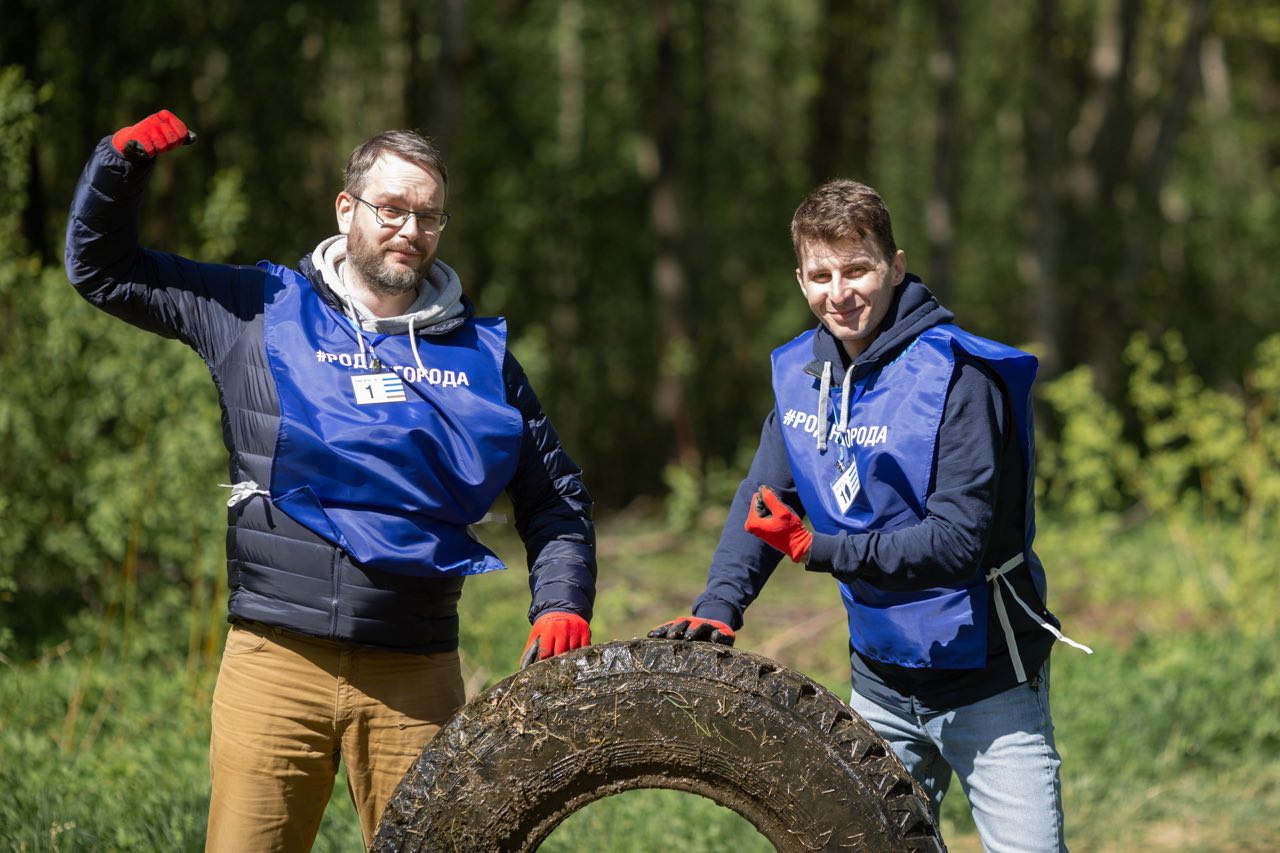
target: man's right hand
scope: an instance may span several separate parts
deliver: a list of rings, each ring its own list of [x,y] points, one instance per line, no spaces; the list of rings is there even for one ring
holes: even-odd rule
[[[649,638],[705,641],[732,646],[735,640],[734,631],[726,624],[717,620],[687,616],[664,623],[652,629],[648,634]]]
[[[117,131],[112,138],[112,143],[118,152],[133,162],[144,162],[179,146],[193,143],[196,137],[181,120],[167,110],[161,110],[137,123]]]
[[[744,524],[744,529],[788,556],[796,563],[806,563],[812,544],[812,534],[806,529],[801,520],[777,495],[769,486],[761,486],[752,498],[750,510]]]

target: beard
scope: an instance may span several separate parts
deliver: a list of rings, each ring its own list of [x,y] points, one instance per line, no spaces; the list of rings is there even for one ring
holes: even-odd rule
[[[385,256],[385,250],[368,242],[360,232],[354,229],[348,234],[347,247],[347,260],[359,275],[374,291],[387,296],[401,295],[415,290],[434,259],[433,255],[422,256],[422,270],[388,263]]]

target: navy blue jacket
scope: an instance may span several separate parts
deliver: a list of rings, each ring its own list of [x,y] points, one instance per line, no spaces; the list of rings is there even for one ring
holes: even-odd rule
[[[974,575],[975,566],[994,567],[1023,548],[1026,507],[1025,477],[1006,396],[997,377],[978,361],[961,356],[952,379],[939,432],[934,484],[926,504],[928,516],[921,524],[886,532],[828,535],[815,532],[807,569],[850,578],[855,575],[887,590],[927,588]],[[775,411],[769,411],[751,468],[738,489],[708,573],[706,589],[693,606],[696,616],[721,620],[736,629],[742,626],[744,609],[757,597],[781,558],[780,553],[743,529],[752,494],[761,485],[771,485],[786,502],[803,515]],[[987,666],[977,670],[912,669],[871,661],[850,648],[853,686],[860,694],[892,707],[924,713],[959,707],[1001,692],[1018,684],[994,605],[989,616]],[[856,362],[854,380],[893,360],[923,330],[955,320],[918,279],[910,276],[898,288],[877,338]],[[1013,604],[1008,610],[1027,673],[1034,674],[1048,655],[1055,638]],[[842,345],[821,325],[814,340],[814,361],[807,370],[817,375],[824,360],[840,366],[839,377],[851,362]],[[1018,595],[1054,626],[1058,624],[1046,610],[1025,565],[1007,575]]]
[[[105,138],[84,170],[75,193],[67,229],[66,268],[72,285],[93,305],[140,328],[187,344],[203,358],[216,384],[221,404],[224,442],[229,453],[230,482],[269,483],[281,411],[263,343],[264,272],[257,267],[205,264],[138,246],[139,209],[153,162],[137,164],[123,158]],[[253,499],[228,509],[229,620],[260,622],[305,635],[418,654],[455,649],[458,643],[457,605],[464,581],[459,577],[413,577],[365,568],[264,500]],[[591,618],[596,570],[592,501],[581,480],[581,471],[562,447],[520,365],[509,352],[502,365],[508,403],[520,411],[525,426],[517,470],[508,487],[518,531],[526,546],[532,594],[530,619],[547,610],[569,611]],[[337,300],[306,257],[298,266],[321,297],[336,306]]]

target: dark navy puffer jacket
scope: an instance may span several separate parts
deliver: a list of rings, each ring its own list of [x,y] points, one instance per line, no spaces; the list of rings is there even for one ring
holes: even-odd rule
[[[945,584],[957,576],[972,576],[974,563],[990,569],[1023,550],[1027,509],[1025,473],[1004,388],[993,373],[974,359],[961,355],[952,378],[938,435],[934,481],[926,502],[927,518],[919,524],[886,532],[829,535],[815,532],[807,569],[858,576],[885,589],[921,589]],[[780,561],[780,553],[743,529],[751,496],[760,485],[771,485],[785,502],[803,513],[775,410],[766,416],[759,447],[747,476],[738,489],[708,573],[706,588],[693,607],[697,616],[722,620],[735,629],[743,624],[743,611],[758,595]],[[994,605],[989,610],[987,666],[979,669],[955,670],[915,669],[875,662],[851,649],[852,684],[859,693],[885,705],[916,713],[930,713],[963,706],[1014,687],[1018,682]],[[856,362],[855,381],[896,358],[923,330],[955,320],[918,278],[909,276],[897,289],[878,336]],[[1011,601],[1008,610],[1026,673],[1034,675],[1048,655],[1055,638]],[[850,361],[841,344],[823,327],[818,326],[809,373],[831,360],[842,376]],[[1019,596],[1048,624],[1059,625],[1045,607],[1025,564],[1006,576]]]
[[[136,164],[120,156],[107,138],[98,145],[77,186],[67,227],[66,266],[71,283],[93,305],[144,330],[183,341],[204,359],[220,394],[224,442],[229,452],[230,482],[269,483],[281,411],[263,342],[264,272],[257,267],[205,264],[138,246],[139,206],[153,162]],[[418,578],[364,568],[263,499],[255,497],[228,510],[229,620],[260,622],[305,635],[418,654],[455,649],[458,643],[458,606],[463,578]],[[592,500],[516,359],[508,353],[502,366],[508,402],[519,410],[525,423],[520,458],[508,489],[518,530],[527,548],[532,594],[531,619],[548,610],[575,612],[590,620],[594,596],[596,568]],[[336,305],[336,299],[306,257],[298,266],[322,298]]]

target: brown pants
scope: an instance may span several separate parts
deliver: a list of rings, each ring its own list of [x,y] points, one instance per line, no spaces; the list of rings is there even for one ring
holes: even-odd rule
[[[310,851],[331,795],[340,756],[345,761],[349,793],[355,805],[367,847],[395,786],[446,719],[465,701],[457,651],[426,655],[402,654],[301,637],[264,626],[233,625],[229,632],[213,699],[210,760],[212,789],[206,847],[207,851]]]

